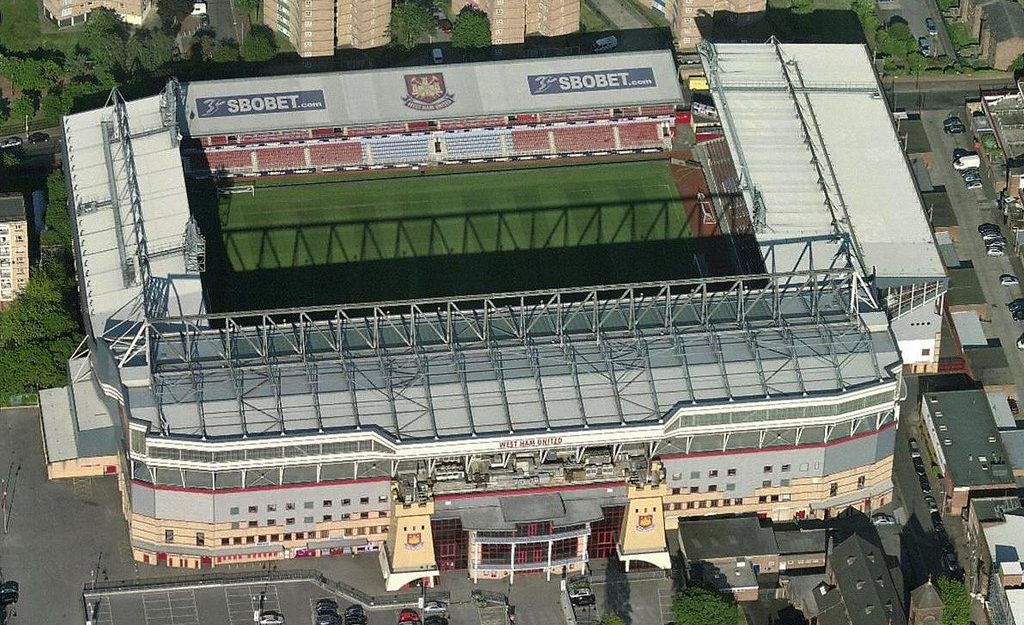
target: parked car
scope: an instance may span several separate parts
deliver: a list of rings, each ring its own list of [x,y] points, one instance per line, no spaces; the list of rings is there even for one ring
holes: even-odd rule
[[[876,513],[871,516],[873,524],[877,526],[888,525],[896,525],[896,519],[892,516],[888,514],[882,513]]]
[[[443,18],[438,21],[438,27],[442,32],[446,33],[450,33],[453,27],[452,23],[449,19]]]
[[[315,605],[315,612],[318,614],[338,614],[338,604],[334,599],[324,598],[318,600]]]
[[[934,19],[930,17],[925,19],[925,24],[927,31],[930,36],[937,36],[938,32],[936,23]]]
[[[920,461],[920,459],[915,459],[914,462],[915,472],[920,476],[926,475],[926,468],[923,462]]]
[[[592,594],[579,597],[570,599],[571,604],[578,607],[583,607],[592,606],[596,604],[596,597]]]
[[[910,452],[911,458],[921,458],[920,448],[915,438],[908,438],[908,445]]]
[[[1004,248],[997,246],[989,246],[986,252],[988,256],[995,257],[999,257],[1004,256]]]
[[[920,475],[919,478],[920,485],[922,492],[928,494],[932,493],[930,483],[926,475]]]
[[[1019,280],[1015,275],[1009,274],[1004,274],[1000,276],[1000,285],[1005,286],[1013,286],[1021,284]]]
[[[970,181],[965,184],[966,190],[977,190],[982,188],[983,186],[982,182],[979,180],[975,181]]]
[[[924,498],[925,502],[928,507],[930,512],[937,512],[938,508],[936,500],[931,496],[929,495]]]
[[[449,625],[449,621],[442,616],[437,615],[433,615],[425,618],[422,625]]]
[[[264,611],[260,613],[258,623],[260,625],[284,625],[285,623],[284,617],[280,612],[274,611]]]
[[[1016,310],[1011,312],[1012,320],[1017,321],[1024,321],[1024,310]]]
[[[17,603],[19,598],[19,582],[12,580],[8,580],[0,583],[0,607]]]
[[[959,570],[959,564],[955,553],[947,552],[945,554],[944,563],[946,567],[949,572],[955,575]]]
[[[976,152],[969,152],[963,153],[959,156],[956,156],[957,152],[954,152],[953,168],[959,171],[975,168],[980,168],[981,164],[980,157]]]
[[[49,140],[51,136],[46,133],[42,132],[34,132],[28,136],[28,140],[30,144],[34,144],[43,143]]]
[[[999,225],[991,223],[984,223],[978,226],[978,233],[983,234],[988,231],[992,231],[1001,232],[1001,229]]]
[[[969,169],[961,171],[961,175],[965,181],[976,180],[981,180],[981,175],[979,169]]]
[[[415,609],[406,608],[401,611],[399,617],[398,623],[420,623],[421,619],[419,614]]]
[[[315,625],[344,625],[344,622],[338,614],[334,613],[325,613],[317,615],[315,622]]]
[[[1024,334],[1023,334],[1017,339],[1016,344],[1017,349],[1020,350],[1024,351]]]
[[[0,145],[0,149],[11,149],[21,147],[23,143],[22,139],[20,137],[12,136],[4,140]]]
[[[927,56],[931,56],[931,47],[928,38],[924,37],[920,37],[918,40],[919,50],[922,55]]]
[[[1012,310],[1024,310],[1024,298],[1018,298],[1007,303],[1007,307]]]
[[[448,610],[448,604],[442,601],[431,600],[425,603],[422,609],[424,615],[446,614]]]

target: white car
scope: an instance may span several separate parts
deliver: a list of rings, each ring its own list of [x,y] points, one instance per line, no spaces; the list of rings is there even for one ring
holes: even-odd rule
[[[967,190],[975,190],[980,189],[984,186],[980,180],[973,180],[966,182],[965,186]]]
[[[886,525],[895,525],[896,521],[894,517],[890,515],[883,513],[877,513],[872,516],[872,520],[873,524],[877,526]]]
[[[447,613],[448,609],[447,602],[433,600],[435,601],[427,601],[422,608],[423,615],[435,615],[433,614],[441,615]]]
[[[23,140],[19,137],[13,136],[4,140],[0,145],[0,149],[4,149],[15,148],[19,147],[23,144]]]
[[[987,248],[987,256],[998,257],[1004,256],[1004,248],[997,246],[992,246]]]
[[[1000,284],[1003,286],[1010,286],[1019,285],[1020,283],[1019,279],[1015,276],[1010,274],[1004,274],[1000,276]]]
[[[285,623],[284,617],[281,613],[274,611],[263,611],[259,616],[259,625],[284,625]]]

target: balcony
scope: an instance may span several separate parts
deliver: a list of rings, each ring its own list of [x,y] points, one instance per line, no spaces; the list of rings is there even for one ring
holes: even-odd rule
[[[591,532],[589,528],[582,528],[572,529],[561,531],[556,529],[552,534],[538,535],[508,536],[492,536],[482,535],[478,532],[471,542],[477,544],[513,544],[536,543],[560,540],[585,536],[589,536]]]
[[[500,563],[469,563],[469,570],[492,571],[521,571],[540,570],[589,562],[589,556],[585,552],[584,555],[567,558],[547,560],[541,562],[519,563],[512,563],[508,562]]]
[[[615,463],[582,465],[542,464],[528,473],[505,468],[491,469],[486,472],[477,471],[475,479],[472,475],[469,481],[463,479],[438,481],[433,484],[433,494],[439,495],[524,489],[553,486],[582,485],[593,483],[623,481],[629,476],[629,463],[624,461]]]

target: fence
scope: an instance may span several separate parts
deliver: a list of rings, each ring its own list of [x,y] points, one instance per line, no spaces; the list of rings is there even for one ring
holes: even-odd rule
[[[190,587],[215,587],[221,585],[247,583],[275,583],[285,581],[305,581],[313,583],[357,603],[373,608],[413,607],[417,605],[421,597],[428,601],[433,600],[449,602],[450,593],[446,591],[406,592],[377,596],[366,593],[350,585],[327,578],[318,571],[305,569],[294,570],[258,571],[247,571],[232,573],[207,573],[169,577],[88,583],[83,589],[83,602],[88,619],[89,598],[101,595],[145,592],[151,590]]]

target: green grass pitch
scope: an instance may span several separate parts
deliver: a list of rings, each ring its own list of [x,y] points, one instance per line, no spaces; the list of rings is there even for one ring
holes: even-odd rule
[[[692,273],[686,253],[690,235],[683,206],[664,160],[626,163],[566,166],[465,173],[412,175],[364,180],[258,180],[254,195],[238,193],[219,197],[217,209],[222,259],[238,289],[262,292],[249,308],[261,308],[271,294],[264,284],[249,284],[260,274],[267,282],[316,283],[338,294],[324,303],[378,301],[632,281],[637,273],[653,268],[659,279],[666,265],[679,264],[681,274]],[[248,301],[252,297],[240,292],[233,297]]]

